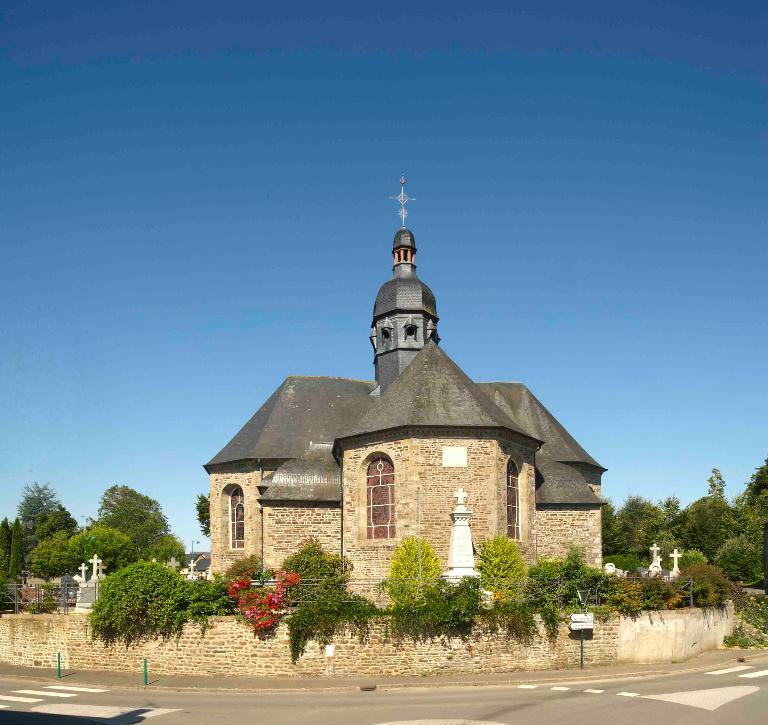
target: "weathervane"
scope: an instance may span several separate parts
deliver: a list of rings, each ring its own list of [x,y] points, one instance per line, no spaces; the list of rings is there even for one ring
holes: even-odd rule
[[[395,197],[391,197],[389,198],[399,202],[401,206],[400,210],[397,214],[401,217],[402,227],[405,228],[405,221],[408,214],[405,206],[408,201],[415,200],[414,198],[408,196],[405,192],[405,186],[407,182],[405,176],[401,175],[399,181],[401,188],[399,195]]]

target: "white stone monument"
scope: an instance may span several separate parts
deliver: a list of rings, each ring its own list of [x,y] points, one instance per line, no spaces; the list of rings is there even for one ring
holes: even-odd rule
[[[467,495],[463,488],[459,488],[455,495],[457,504],[451,516],[453,522],[451,528],[448,561],[448,570],[442,575],[446,580],[456,582],[467,576],[475,577],[479,576],[479,572],[475,569],[475,564],[470,525],[470,520],[472,513],[465,505]]]
[[[682,556],[682,552],[681,554],[676,547],[670,556],[673,562],[673,566],[670,572],[670,578],[678,578],[680,575],[679,561]]]
[[[661,575],[662,571],[660,552],[660,547],[655,543],[650,547],[650,551],[652,554],[652,561],[648,569],[648,577],[657,577]]]
[[[87,565],[84,561],[79,568],[80,574],[74,577],[79,584],[75,609],[82,611],[87,611],[91,610],[97,598],[99,582],[105,578],[104,569],[106,568],[98,555],[94,554],[92,558],[88,561],[92,566],[92,574],[90,579],[87,579]]]

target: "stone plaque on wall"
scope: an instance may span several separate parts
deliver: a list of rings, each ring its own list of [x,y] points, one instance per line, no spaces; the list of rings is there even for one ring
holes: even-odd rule
[[[444,446],[442,449],[442,467],[467,467],[467,447],[449,446]]]

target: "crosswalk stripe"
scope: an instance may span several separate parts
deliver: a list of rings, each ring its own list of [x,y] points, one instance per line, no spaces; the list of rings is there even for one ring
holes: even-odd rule
[[[620,692],[616,694],[619,696],[632,697],[638,697],[640,693],[628,692]]]
[[[12,692],[25,695],[37,695],[47,697],[68,698],[72,697],[76,697],[76,695],[71,693],[49,692],[44,690],[20,689]]]
[[[537,685],[526,684],[518,685],[518,689],[536,689]]]
[[[768,676],[768,670],[764,670],[740,675],[739,678],[756,678],[761,677]]]
[[[0,695],[0,700],[4,701],[17,702],[29,703],[42,702],[42,699],[38,698],[21,697],[5,695]]]
[[[0,709],[6,709],[10,706],[7,705],[4,705],[0,704]]]
[[[720,675],[732,673],[748,669],[752,669],[752,666],[748,665],[740,665],[724,669],[708,672],[705,674],[710,675]]]
[[[604,690],[600,689],[585,689],[584,692],[587,693],[600,694],[604,693]]]
[[[84,687],[57,685],[52,686],[46,686],[45,690],[46,689],[58,690],[67,691],[77,692],[96,693],[100,693],[109,692],[109,689],[104,689]]]
[[[554,686],[550,688],[552,689],[550,690],[559,691],[566,691],[571,689],[569,687],[561,686]]]

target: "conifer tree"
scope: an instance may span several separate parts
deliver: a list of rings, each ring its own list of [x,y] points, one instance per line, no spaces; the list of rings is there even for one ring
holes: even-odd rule
[[[17,518],[14,522],[12,529],[12,538],[10,558],[8,573],[9,578],[16,579],[20,576],[23,564],[23,532],[20,520]]]
[[[6,517],[0,523],[0,579],[7,577],[10,562],[11,542],[11,527]]]

